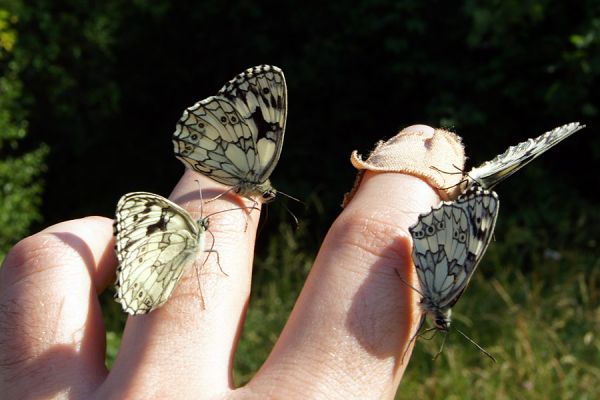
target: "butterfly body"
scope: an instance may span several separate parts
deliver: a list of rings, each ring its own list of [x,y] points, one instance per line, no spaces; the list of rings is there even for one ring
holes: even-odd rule
[[[173,138],[175,155],[188,167],[232,188],[239,195],[247,197],[259,195],[264,201],[270,201],[275,197],[276,191],[270,183],[269,178],[279,159],[282,150],[287,114],[287,90],[283,73],[278,67],[267,65],[262,65],[248,69],[228,82],[217,94],[201,101],[185,110],[177,125]]]
[[[205,242],[205,235],[209,225],[207,217],[195,221],[183,208],[160,196],[145,192],[134,192],[124,195],[118,202],[114,227],[116,242],[116,251],[119,264],[117,271],[116,292],[115,299],[121,304],[124,311],[133,315],[147,313],[163,305],[169,298],[187,268],[193,264],[198,253],[204,250]]]

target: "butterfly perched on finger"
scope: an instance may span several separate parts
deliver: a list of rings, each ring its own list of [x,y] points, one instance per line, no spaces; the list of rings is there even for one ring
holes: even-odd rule
[[[209,217],[203,217],[195,221],[187,211],[164,197],[148,192],[132,192],[121,197],[117,205],[114,232],[116,240],[116,251],[118,262],[115,300],[120,303],[124,311],[133,315],[147,313],[163,305],[170,297],[186,269],[193,264],[198,253],[205,250],[205,235],[209,227]]]
[[[267,202],[273,199],[277,193],[270,183],[269,178],[279,159],[282,150],[287,116],[287,89],[284,74],[280,68],[270,65],[261,65],[248,69],[238,75],[222,87],[217,94],[200,101],[185,110],[177,125],[173,138],[175,156],[191,169],[233,189],[238,195],[250,198],[256,196]]]
[[[575,122],[558,127],[539,136],[510,147],[503,153],[473,169],[465,175],[464,190],[455,201],[445,201],[430,211],[419,216],[416,224],[409,229],[413,240],[413,251],[412,256],[420,286],[420,290],[415,289],[421,294],[420,306],[424,316],[429,315],[436,330],[444,332],[448,331],[450,324],[451,309],[463,294],[477,266],[483,257],[492,238],[499,209],[498,195],[491,189],[508,177],[549,149],[585,126]],[[458,331],[487,355],[494,358],[463,333]]]
[[[436,330],[448,333],[451,322],[451,309],[464,292],[492,238],[499,210],[499,200],[496,193],[477,186],[472,186],[454,201],[443,202],[429,212],[421,215],[416,224],[409,229],[413,242],[412,258],[416,269],[420,289],[415,289],[421,295],[420,306],[424,318],[428,315],[431,319]],[[458,331],[492,359],[493,357],[462,332]]]

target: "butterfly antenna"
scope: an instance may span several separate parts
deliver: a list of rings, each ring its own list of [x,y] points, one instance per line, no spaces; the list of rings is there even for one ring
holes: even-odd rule
[[[454,329],[456,330],[464,337],[480,350],[483,353],[490,358],[493,362],[497,362],[495,358],[488,352],[484,349],[472,339],[469,337],[464,333],[458,329]]]
[[[222,210],[212,213],[205,218],[207,218],[217,214],[231,211],[240,210],[260,210],[258,207],[254,206],[250,206],[246,207],[239,207]]]
[[[254,206],[248,206],[232,208],[224,210],[217,211],[207,216],[207,218],[220,213],[238,210],[256,210],[260,211],[261,210],[257,207],[253,205]],[[248,217],[246,214],[244,232],[246,232],[248,224]]]
[[[295,201],[301,204],[306,208],[306,203],[284,192],[278,191],[277,194],[280,194],[287,198]],[[285,205],[283,206],[290,215],[294,221],[296,226],[297,229],[299,225],[299,221],[298,219],[292,211]]]
[[[285,210],[288,212],[293,219],[296,226],[296,228],[297,230],[299,225],[299,221],[298,219],[292,211],[285,205],[284,206]]]
[[[282,195],[301,204],[305,206],[307,205],[302,201],[284,192],[278,191],[277,192],[277,193]]]
[[[200,183],[200,181],[196,179],[195,182],[197,183],[198,187],[199,194],[200,200],[200,217],[202,220],[203,214],[203,200],[202,189]]]

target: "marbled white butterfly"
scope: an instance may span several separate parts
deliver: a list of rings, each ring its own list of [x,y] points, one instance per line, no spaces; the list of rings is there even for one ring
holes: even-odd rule
[[[260,65],[246,70],[227,83],[216,95],[203,100],[188,108],[178,122],[173,138],[175,156],[192,169],[234,189],[239,195],[247,197],[258,195],[265,201],[273,200],[277,191],[271,186],[269,178],[279,159],[283,143],[287,113],[287,88],[282,70],[277,67],[269,65]]]
[[[456,201],[446,202],[419,217],[417,224],[409,229],[413,239],[413,259],[416,269],[422,297],[420,304],[424,314],[430,315],[436,329],[447,332],[450,324],[451,309],[461,296],[488,246],[492,237],[499,209],[499,200],[496,193],[475,186],[461,195]]]
[[[204,250],[205,234],[209,225],[208,216],[194,221],[187,211],[169,200],[153,193],[143,192],[133,192],[122,196],[118,203],[114,227],[118,262],[115,300],[120,302],[124,311],[133,315],[147,313],[161,306],[168,300],[185,270],[194,263],[197,253]]]

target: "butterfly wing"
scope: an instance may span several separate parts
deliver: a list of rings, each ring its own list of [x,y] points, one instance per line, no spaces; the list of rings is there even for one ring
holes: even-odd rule
[[[241,195],[261,193],[271,189],[268,179],[277,163],[282,149],[287,112],[287,90],[283,73],[277,66],[261,65],[244,71],[226,84],[217,95],[201,101],[186,110],[177,125],[173,140],[176,157],[189,167],[223,184],[234,187]]]
[[[246,180],[251,181],[257,179],[255,171],[259,169],[255,149],[255,144],[253,133],[256,128],[250,126],[254,121],[244,119],[229,100],[219,96],[213,96],[199,102],[185,111],[177,126],[173,139],[176,157],[194,170],[208,176],[218,182],[233,187],[239,187]]]
[[[218,93],[233,102],[236,108],[245,119],[253,121],[255,127],[252,131],[255,147],[256,156],[259,160],[260,172],[258,176],[260,182],[266,181],[274,169],[279,159],[283,144],[287,115],[287,88],[283,71],[277,67],[268,65],[261,65],[247,70],[230,81]]]
[[[193,263],[205,230],[202,224],[197,224],[186,211],[163,197],[151,193],[135,192],[124,195],[119,201],[117,206],[115,227],[116,249],[119,266],[117,270],[116,293],[116,300],[121,303],[124,311],[130,314],[143,314],[158,308],[168,300],[186,268]]]
[[[482,187],[486,189],[491,189],[495,186],[546,151],[569,136],[585,127],[577,122],[573,122],[551,130],[534,139],[529,139],[514,146],[509,147],[505,152],[499,155],[490,161],[484,163],[478,167],[472,169],[467,175],[467,187],[476,182]]]
[[[492,236],[499,208],[499,201],[495,192],[484,190],[479,187],[472,187],[454,202],[444,202],[438,207],[420,216],[416,225],[410,228],[413,241],[413,258],[422,292],[425,298],[426,312],[447,311],[457,302],[466,287],[488,246]]]

